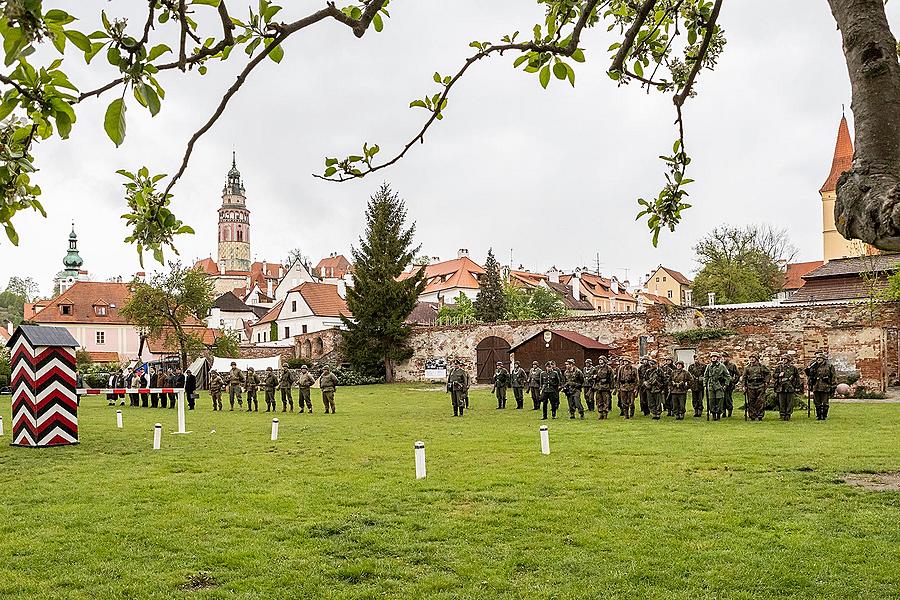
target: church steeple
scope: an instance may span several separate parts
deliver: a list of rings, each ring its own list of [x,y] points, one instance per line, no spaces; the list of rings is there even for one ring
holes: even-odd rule
[[[222,205],[219,209],[218,230],[218,267],[226,272],[249,272],[251,267],[250,240],[250,212],[247,208],[246,203],[245,190],[240,173],[236,165],[236,156],[233,150],[231,167],[228,172],[226,182],[222,196]]]
[[[853,155],[853,143],[850,134],[846,118],[843,113],[839,126],[830,173],[822,187],[819,193],[832,192],[836,191],[837,181],[841,174],[851,168]]]
[[[236,166],[236,154],[233,150],[233,157],[231,169],[228,171],[226,183],[223,193],[226,195],[243,196],[245,192],[240,173]]]
[[[67,253],[63,260],[66,273],[77,277],[80,270],[83,265],[83,260],[80,256],[77,246],[77,235],[74,229],[74,223],[73,221],[71,232],[69,236],[69,245]]]

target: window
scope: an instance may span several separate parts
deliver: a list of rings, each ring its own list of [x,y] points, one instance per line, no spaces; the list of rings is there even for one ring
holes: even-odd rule
[[[285,327],[284,330],[284,337],[285,339],[290,337],[290,327]]]
[[[101,306],[97,305],[99,306],[94,306],[95,315],[98,316],[106,316],[107,314],[107,307],[105,306]]]
[[[664,282],[668,279],[664,276],[662,278],[663,283]]]
[[[61,304],[60,307],[60,313],[63,315],[69,315],[73,314],[72,307],[72,305],[65,304]]]
[[[297,305],[296,301],[292,301],[292,312],[296,313],[297,311]]]
[[[104,345],[105,343],[105,332],[101,331],[96,331],[95,336],[96,344],[100,345]]]
[[[673,292],[672,290],[668,290],[667,295],[670,300],[673,296]]]
[[[657,284],[658,283],[660,282],[660,278],[658,276],[656,279]]]
[[[308,326],[304,324],[303,326],[302,324],[302,333],[305,334],[307,333]]]
[[[241,242],[242,240],[243,242],[243,234],[242,230],[238,229],[237,234],[237,241]]]

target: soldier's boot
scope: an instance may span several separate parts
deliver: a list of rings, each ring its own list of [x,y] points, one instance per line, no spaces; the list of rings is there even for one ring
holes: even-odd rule
[[[461,406],[459,408],[459,416],[462,417],[464,413],[464,408],[465,407]]]
[[[287,401],[285,400],[282,401],[283,407],[282,413],[283,412],[287,412]]]
[[[580,419],[583,420],[585,419],[585,413],[582,411],[579,412],[580,416]]]
[[[294,412],[294,405],[293,400],[289,400],[290,412]]]
[[[454,403],[453,408],[453,415],[454,417],[459,416],[459,412],[458,408]]]
[[[633,418],[635,413],[635,407],[632,405],[629,409],[629,419]]]
[[[829,405],[824,405],[822,408],[822,414],[823,412],[822,420],[826,420],[828,416],[829,409]]]
[[[254,412],[258,412],[258,401],[254,401]]]
[[[248,405],[247,412],[251,412],[252,410],[252,405],[250,400],[248,398]]]
[[[234,401],[232,400],[230,400],[230,411],[234,411]]]

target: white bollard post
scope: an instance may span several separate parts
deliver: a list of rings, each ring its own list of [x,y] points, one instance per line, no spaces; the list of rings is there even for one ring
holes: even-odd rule
[[[279,421],[277,418],[273,418],[272,423],[271,440],[275,442],[278,438],[279,425]]]
[[[177,415],[178,426],[177,431],[173,432],[175,434],[187,434],[192,432],[185,430],[185,395],[184,390],[176,393]]]
[[[122,429],[123,427],[123,415],[121,410],[117,410],[116,412],[116,416],[117,428]]]
[[[0,436],[3,436],[4,434],[3,421],[2,416],[0,416]]]
[[[415,459],[416,479],[422,479],[426,477],[425,447],[424,442],[420,441],[416,441],[414,446],[415,448]]]
[[[162,425],[156,422],[154,430],[153,449],[155,450],[159,450],[161,446],[161,439]]]
[[[541,452],[545,455],[549,455],[550,453],[549,437],[548,426],[542,425],[540,428]]]

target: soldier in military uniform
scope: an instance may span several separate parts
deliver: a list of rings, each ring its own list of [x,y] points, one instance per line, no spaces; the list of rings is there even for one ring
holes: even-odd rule
[[[809,389],[812,390],[817,420],[823,420],[827,419],[831,397],[835,390],[837,385],[835,368],[828,363],[824,352],[817,352],[815,360],[806,370]]]
[[[704,388],[703,377],[706,366],[700,354],[696,354],[693,363],[688,367],[688,371],[692,378],[691,397],[694,413],[693,417],[701,417],[704,409],[703,401],[704,397]]]
[[[293,412],[294,406],[291,389],[293,385],[293,377],[291,371],[286,367],[281,369],[278,386],[283,406],[282,412],[287,412],[288,404],[290,405],[290,411]]]
[[[709,356],[711,361],[704,372],[704,384],[707,400],[707,411],[712,414],[712,420],[719,421],[722,414],[726,389],[731,383],[731,375],[727,367],[720,361],[718,353],[713,353]]]
[[[335,414],[335,409],[334,399],[336,388],[339,382],[337,378],[330,370],[328,366],[324,366],[319,381],[322,394],[323,403],[325,407],[325,413]]]
[[[547,361],[545,368],[541,373],[541,398],[543,414],[542,420],[546,420],[548,404],[550,405],[552,416],[555,420],[560,402],[559,396],[562,385],[562,379],[560,375],[559,370],[555,368],[553,361]]]
[[[675,370],[673,371],[669,380],[669,387],[673,414],[677,420],[683,420],[686,412],[686,399],[688,390],[692,388],[694,383],[693,377],[688,370],[684,369],[684,361],[678,361],[675,365]]]
[[[595,405],[594,376],[594,372],[595,368],[591,359],[589,358],[585,360],[583,372],[585,381],[584,384],[584,395],[585,403],[589,412],[593,412]]]
[[[266,412],[276,412],[276,405],[275,392],[278,385],[278,379],[272,367],[267,367],[264,379],[265,392]]]
[[[641,412],[644,416],[648,416],[650,413],[648,399],[648,395],[649,393],[644,383],[647,377],[647,373],[650,367],[649,363],[650,359],[646,356],[640,358],[640,363],[637,369],[639,376],[639,403]]]
[[[802,384],[799,370],[792,364],[790,355],[785,354],[781,357],[780,364],[773,370],[773,387],[776,397],[779,409],[780,419],[784,421],[790,420],[793,409],[795,393],[802,392]]]
[[[506,391],[510,384],[510,374],[504,367],[502,362],[498,361],[496,364],[496,369],[493,378],[493,386],[492,391],[496,396],[498,403],[497,409],[505,409],[506,401]]]
[[[529,378],[528,387],[533,404],[533,410],[539,410],[541,403],[541,378],[542,370],[537,361],[533,361],[531,369],[529,373]]]
[[[515,362],[511,378],[512,387],[516,404],[516,409],[522,409],[524,405],[524,389],[528,382],[529,377],[527,372],[522,368],[518,362]]]
[[[622,408],[623,416],[627,419],[631,419],[634,415],[634,407],[635,393],[639,385],[640,380],[637,369],[634,368],[628,357],[622,357],[621,362],[621,366],[617,369],[615,378],[617,389],[617,394]]]
[[[566,369],[563,376],[564,386],[564,391],[567,396],[570,419],[574,419],[576,411],[582,420],[584,418],[584,407],[581,400],[581,392],[584,385],[584,376],[582,371],[576,367],[574,359],[566,359]]]
[[[668,378],[663,368],[659,366],[656,360],[652,358],[648,360],[648,366],[643,384],[647,392],[648,409],[654,420],[659,420],[663,409],[664,398],[668,390]]]
[[[237,398],[238,407],[242,407],[242,392],[241,385],[244,381],[244,376],[241,370],[236,366],[236,362],[232,361],[230,372],[228,378],[229,390],[230,410],[233,411],[234,409],[235,398]]]
[[[311,388],[315,383],[315,378],[309,372],[307,365],[301,365],[300,372],[297,382],[298,388],[298,409],[300,413],[304,413],[304,405],[310,414],[313,412],[311,400]]]
[[[253,367],[248,367],[246,378],[246,387],[248,407],[247,412],[254,410],[258,412],[257,390],[260,382],[259,378],[256,374]]]
[[[736,365],[730,361],[730,355],[727,351],[723,353],[723,364],[727,369],[731,378],[731,383],[726,387],[724,398],[723,415],[731,418],[733,411],[733,393],[737,386],[741,378],[740,371]]]
[[[601,356],[598,360],[598,364],[593,370],[593,381],[592,385],[595,397],[597,414],[600,420],[607,419],[611,406],[612,391],[615,383],[615,374],[613,370],[607,363],[605,358]]]
[[[765,407],[765,392],[770,376],[770,371],[765,365],[761,364],[757,354],[752,354],[749,358],[749,363],[744,369],[742,376],[744,383],[746,410],[748,419],[752,421],[760,421],[763,419]]]
[[[465,408],[465,398],[468,392],[469,384],[469,375],[463,367],[461,360],[456,360],[454,366],[451,370],[448,376],[447,391],[450,392],[453,411],[453,416],[463,416]]]
[[[220,374],[216,370],[211,370],[210,373],[209,389],[213,403],[213,411],[222,411],[222,390],[224,386],[224,382]]]
[[[664,395],[663,408],[670,417],[675,414],[672,400],[671,379],[676,368],[673,359],[670,357],[666,357],[660,367],[660,369],[664,372],[667,384],[667,389],[665,395]]]

